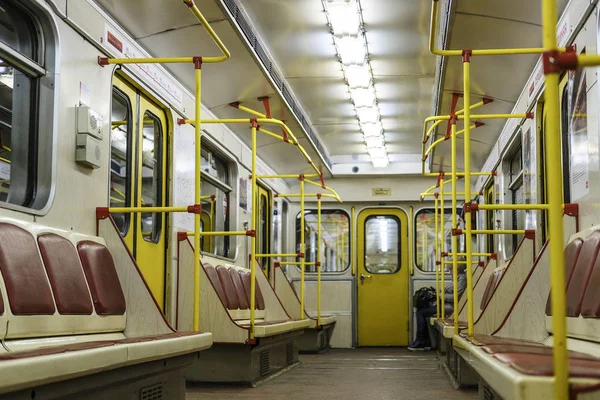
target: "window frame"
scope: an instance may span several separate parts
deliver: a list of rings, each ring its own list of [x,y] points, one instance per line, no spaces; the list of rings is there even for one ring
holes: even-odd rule
[[[35,215],[46,215],[51,208],[56,190],[57,151],[58,99],[59,53],[58,31],[52,16],[45,8],[35,2],[29,2],[25,5],[9,0],[11,6],[32,22],[32,32],[36,35],[38,42],[35,51],[38,61],[33,60],[4,42],[0,42],[0,57],[22,73],[29,76],[35,89],[35,96],[29,100],[29,112],[20,117],[31,121],[30,133],[25,144],[20,146],[25,157],[18,156],[10,161],[21,163],[19,169],[28,171],[21,176],[14,179],[11,172],[11,182],[25,182],[25,184],[20,183],[18,197],[21,201],[14,203],[0,200],[0,208],[9,209]],[[38,117],[33,120],[32,115]]]
[[[227,183],[222,181],[218,178],[202,170],[201,177],[201,185],[208,183],[224,194],[227,200],[227,213],[224,219],[224,231],[231,231],[231,226],[233,209],[238,207],[233,207],[231,202],[234,194],[234,188]],[[210,237],[211,251],[200,250],[202,254],[228,261],[234,261],[237,256],[237,244],[234,236],[222,236],[223,240],[223,251],[224,255],[219,254],[215,249],[217,237]],[[226,178],[231,182],[235,182],[234,169],[234,164],[230,158],[222,152],[217,149],[217,146],[210,141],[203,140],[202,145],[202,152],[206,152],[213,157],[217,157],[222,163],[226,169],[225,174]],[[216,228],[216,204],[214,214],[211,216],[212,220],[211,232]],[[219,201],[216,197],[214,201]],[[208,132],[202,131],[206,134]]]
[[[515,202],[516,194],[519,189],[524,190],[524,173],[523,150],[523,133],[521,127],[519,127],[502,160],[505,188],[504,196],[506,204],[524,204]],[[516,234],[508,234],[504,235],[504,246],[503,251],[505,259],[509,259],[513,257],[523,236]],[[503,224],[505,229],[514,230],[518,229],[518,212],[526,212],[523,210],[504,211],[504,220]],[[520,171],[513,171],[514,160],[518,155],[520,158]]]
[[[154,130],[158,126],[158,134],[154,138],[153,144],[155,149],[157,148],[156,143],[158,143],[158,155],[155,155],[156,162],[155,169],[158,165],[156,180],[157,184],[155,189],[156,203],[154,206],[161,207],[165,204],[165,199],[163,199],[163,167],[162,163],[163,159],[163,155],[165,150],[162,145],[165,133],[165,128],[162,124],[159,116],[157,116],[151,111],[146,109],[140,116],[143,120],[141,122],[142,128],[140,140],[143,140],[143,129],[145,129],[146,122],[145,118],[148,113],[149,119],[153,121]],[[151,213],[153,222],[152,227],[152,234],[151,238],[142,237],[144,241],[151,243],[159,243],[161,238],[163,218],[161,213]],[[142,154],[140,158],[141,166],[139,173],[139,183],[141,191],[141,195],[143,200],[143,173],[144,163]],[[140,213],[139,223],[141,231],[143,232],[143,222],[142,215],[145,213]],[[153,175],[152,180],[156,179]],[[169,160],[164,161],[168,163]],[[153,174],[155,172],[153,168]]]
[[[132,186],[133,173],[134,171],[132,158],[134,153],[133,152],[133,128],[135,124],[133,116],[133,109],[131,99],[126,93],[113,84],[112,86],[111,109],[112,111],[112,98],[116,95],[121,98],[125,102],[129,112],[130,113],[127,126],[126,138],[127,144],[127,151],[125,155],[125,164],[127,176],[125,180],[125,207],[130,207],[133,199]],[[109,205],[110,203],[110,193],[112,189],[112,112],[111,110],[111,131],[109,135],[109,147],[110,151],[109,170]],[[123,216],[125,220],[124,229],[122,232],[119,228],[119,231],[122,237],[127,236],[131,227],[132,214],[128,213],[124,213]]]
[[[422,213],[429,211],[431,215],[434,215],[434,207],[423,207],[418,210],[414,213],[413,220],[413,230],[415,237],[413,240],[413,254],[416,256],[413,256],[413,262],[414,266],[420,273],[425,274],[432,275],[436,273],[436,271],[427,271],[421,268],[417,263],[417,259],[416,255],[417,253],[417,244],[416,240],[417,230],[417,217]],[[452,212],[452,207],[444,207],[444,215],[449,215],[451,218]],[[461,208],[457,208],[457,217],[460,217]],[[459,247],[461,247],[461,242],[459,238]],[[445,250],[448,252],[451,252],[450,248]]]
[[[364,221],[362,229],[364,233],[363,238],[364,254],[365,260],[368,254],[367,245],[367,223],[372,220],[376,220],[381,217],[388,219],[394,220],[397,224],[398,229],[397,232],[398,247],[397,264],[397,268],[394,272],[388,273],[382,273],[371,271],[367,266],[366,260],[364,263],[365,270],[371,274],[378,275],[394,275],[402,270],[402,231],[401,222],[400,218],[396,215],[368,215]]]
[[[330,275],[341,275],[346,273],[350,270],[352,263],[352,227],[349,213],[345,210],[340,208],[329,208],[325,209],[321,208],[321,214],[331,214],[342,213],[347,218],[348,226],[347,238],[348,240],[348,262],[344,269],[337,271],[321,271],[321,275],[325,274]],[[299,220],[300,212],[296,212],[295,221],[293,224],[294,240],[294,249],[297,249],[300,244],[298,234],[300,227]],[[305,208],[305,213],[311,211],[316,215],[317,213],[317,208]],[[318,274],[318,271],[305,271],[305,274],[312,275]],[[322,255],[322,259],[328,258],[326,249]],[[300,266],[296,266],[297,271],[300,272]],[[321,265],[326,265],[322,260]],[[305,235],[305,241],[308,239]],[[297,258],[296,261],[300,261]]]

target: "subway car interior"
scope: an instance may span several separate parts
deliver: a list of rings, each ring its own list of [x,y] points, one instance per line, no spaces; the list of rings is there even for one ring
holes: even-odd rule
[[[125,400],[276,399],[600,399],[600,113],[598,82],[600,23],[597,0],[0,0],[0,400],[119,399]]]

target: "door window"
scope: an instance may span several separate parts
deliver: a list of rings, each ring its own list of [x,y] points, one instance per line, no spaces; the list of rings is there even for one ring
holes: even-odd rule
[[[321,210],[321,231],[322,239],[320,244],[321,248],[321,272],[328,272],[337,273],[345,271],[350,266],[350,245],[349,218],[347,213],[342,210]],[[308,263],[313,263],[317,261],[318,253],[317,241],[318,233],[318,215],[316,209],[305,210],[305,261]],[[296,221],[296,251],[300,252],[300,214],[298,214]],[[307,272],[317,272],[316,266],[314,264],[305,266]]]
[[[162,166],[160,160],[162,160],[162,144],[163,130],[159,118],[147,110],[143,115],[142,159],[141,178],[142,176],[142,207],[160,207],[163,205],[162,192]],[[141,223],[142,233],[144,240],[155,243],[159,241],[162,220],[161,213],[141,213]]]
[[[131,140],[132,136],[131,111],[131,104],[128,97],[121,91],[113,86],[110,141],[111,148],[110,171],[110,207],[131,207]],[[122,236],[126,235],[129,228],[131,214],[125,213],[114,213],[112,216]]]
[[[365,222],[365,268],[369,273],[378,274],[392,274],[400,271],[400,221],[395,216],[369,216]]]

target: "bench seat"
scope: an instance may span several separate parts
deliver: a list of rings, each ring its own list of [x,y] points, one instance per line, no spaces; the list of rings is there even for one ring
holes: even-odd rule
[[[4,327],[0,334],[3,345],[0,354],[0,398],[18,396],[33,389],[42,398],[69,390],[70,398],[78,398],[84,392],[98,390],[95,386],[100,378],[114,383],[127,375],[132,397],[140,392],[148,369],[155,369],[157,381],[176,387],[173,395],[180,399],[185,387],[173,383],[174,375],[166,376],[175,369],[161,360],[180,358],[178,362],[191,364],[197,352],[212,346],[212,334],[197,332],[175,332],[169,325],[153,298],[136,265],[113,224],[108,231],[115,235],[114,248],[126,257],[115,259],[103,238],[53,229],[36,224],[7,218],[0,218],[0,321]],[[110,398],[114,393],[109,385],[101,390]]]
[[[251,281],[249,272],[232,266],[220,265],[216,267],[204,262],[204,268],[209,279],[215,291],[230,317],[236,325],[245,329],[250,329],[250,287]],[[272,336],[309,327],[311,324],[311,319],[305,319],[295,320],[291,319],[279,320],[266,320],[266,303],[259,285],[257,281],[255,288],[255,318],[254,335],[256,338]]]
[[[514,399],[542,398],[551,396],[554,377],[550,303],[551,299],[549,295],[546,304],[546,326],[539,327],[543,330],[547,329],[549,337],[542,341],[529,341],[519,337],[514,338],[500,337],[492,335],[475,335],[469,338],[462,335],[454,335],[453,340],[454,349],[460,354],[488,385],[502,397]],[[600,379],[600,319],[596,312],[600,307],[600,298],[597,294],[597,284],[600,280],[600,230],[591,229],[573,236],[565,251],[567,318],[567,332],[568,338],[570,384],[575,385],[599,385]],[[527,315],[514,316],[527,320]],[[543,313],[543,303],[537,308]],[[587,387],[590,391],[600,389]]]

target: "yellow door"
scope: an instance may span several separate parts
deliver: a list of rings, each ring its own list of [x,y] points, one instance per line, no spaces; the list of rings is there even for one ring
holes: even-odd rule
[[[357,247],[358,259],[358,346],[407,346],[409,338],[409,282],[407,217],[403,211],[395,209],[368,209],[361,212],[357,217],[358,240]]]
[[[270,231],[272,211],[272,198],[271,191],[259,184],[257,194],[257,202],[258,206],[256,230],[257,238],[256,245],[257,247],[256,254],[269,254],[271,249],[270,242]],[[263,257],[259,257],[257,260],[270,278],[270,262],[269,258]]]
[[[111,142],[111,205],[121,204],[126,206],[159,207],[167,205],[167,180],[168,128],[165,111],[141,92],[116,75],[113,82],[113,96]],[[117,225],[129,248],[136,260],[160,308],[165,309],[166,267],[166,245],[167,217],[165,213],[139,213],[128,215],[114,215]]]

